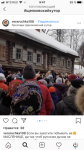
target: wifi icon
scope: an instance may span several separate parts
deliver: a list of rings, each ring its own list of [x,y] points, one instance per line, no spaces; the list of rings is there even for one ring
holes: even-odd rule
[[[26,118],[21,118],[21,119],[23,122],[23,124],[26,120]]]

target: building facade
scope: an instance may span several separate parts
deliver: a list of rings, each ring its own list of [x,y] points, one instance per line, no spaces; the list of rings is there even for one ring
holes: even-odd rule
[[[46,72],[51,69],[52,66],[55,71],[59,71],[63,73],[67,72],[68,73],[72,73],[74,69],[74,63],[75,57],[78,57],[68,53],[68,54],[58,50],[59,49],[54,48],[37,41],[32,38],[32,36],[26,37],[23,36],[14,32],[4,30],[0,30],[0,64],[4,65],[3,66],[3,68],[10,70],[13,72],[15,72],[19,70],[22,71],[24,67],[28,64],[29,64],[33,65],[36,71]],[[40,30],[38,29],[39,30],[35,32],[37,32]]]

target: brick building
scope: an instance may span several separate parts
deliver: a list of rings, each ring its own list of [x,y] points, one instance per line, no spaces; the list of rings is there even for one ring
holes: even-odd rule
[[[18,71],[18,70],[22,71],[26,64],[32,64],[36,70],[37,71],[45,72],[49,70],[52,66],[55,71],[58,70],[65,73],[65,72],[72,73],[74,69],[74,61],[77,56],[78,58],[78,56],[77,52],[76,52],[63,44],[55,40],[51,37],[43,33],[41,33],[39,29],[35,30],[15,30],[9,29],[11,30],[0,30],[0,63],[4,66],[2,67],[13,71]]]

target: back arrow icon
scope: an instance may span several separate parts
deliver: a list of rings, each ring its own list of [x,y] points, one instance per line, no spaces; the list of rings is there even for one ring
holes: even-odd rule
[[[6,7],[4,7],[3,10],[6,11]]]

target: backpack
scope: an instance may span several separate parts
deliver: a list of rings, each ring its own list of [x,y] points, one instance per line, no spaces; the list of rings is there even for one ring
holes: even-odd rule
[[[16,115],[38,115],[42,108],[43,103],[42,92],[39,85],[38,85],[37,81],[33,80],[28,80],[24,82],[23,82],[17,89],[15,93],[12,98],[11,109],[11,114]]]

